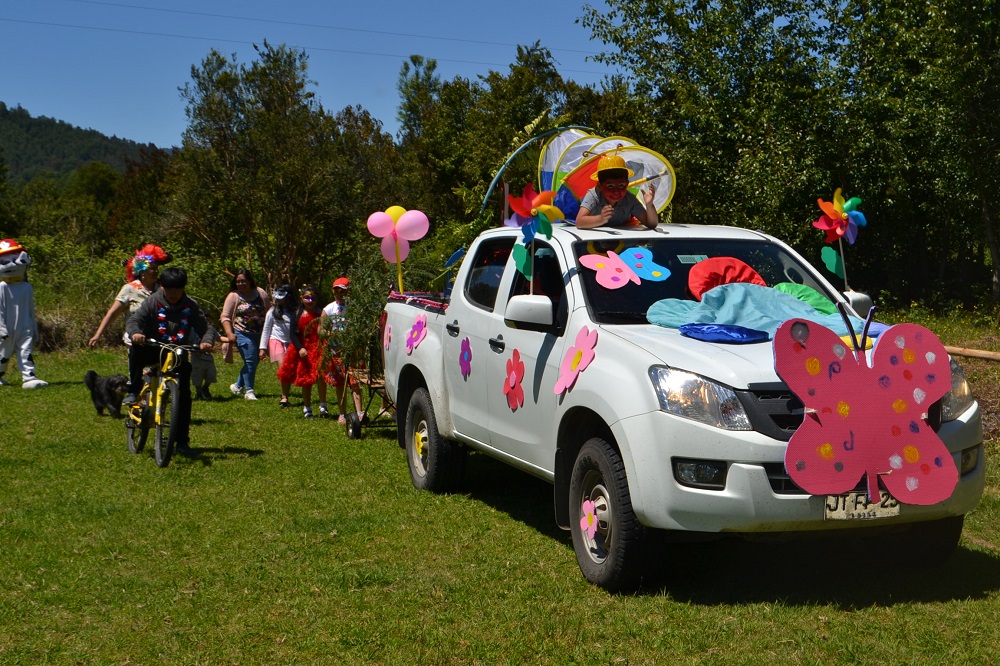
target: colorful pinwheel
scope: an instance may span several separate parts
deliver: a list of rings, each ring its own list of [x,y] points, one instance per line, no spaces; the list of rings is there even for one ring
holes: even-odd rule
[[[831,243],[844,237],[850,244],[854,244],[859,227],[865,227],[867,222],[865,216],[857,208],[861,203],[861,198],[853,197],[845,201],[841,188],[836,188],[832,203],[818,198],[818,205],[824,214],[816,221],[812,225],[826,232],[826,242]]]
[[[398,290],[403,293],[402,274],[400,264],[409,254],[409,241],[414,241],[423,237],[429,229],[429,221],[426,214],[418,210],[407,210],[399,206],[392,206],[383,212],[376,212],[370,215],[367,221],[368,230],[375,236],[382,239],[381,248],[383,256],[388,262],[397,264],[398,276]]]
[[[508,201],[515,214],[504,224],[520,227],[524,236],[524,244],[530,243],[538,232],[548,238],[552,236],[551,225],[553,221],[564,219],[562,211],[552,204],[554,199],[555,193],[551,191],[544,191],[540,193],[535,193],[533,186],[530,182],[524,188],[520,197],[508,194]]]

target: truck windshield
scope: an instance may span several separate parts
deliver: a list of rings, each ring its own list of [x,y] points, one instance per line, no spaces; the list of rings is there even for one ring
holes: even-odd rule
[[[646,311],[655,302],[665,299],[696,300],[689,285],[692,267],[708,259],[714,260],[695,271],[696,283],[708,273],[708,283],[717,278],[720,284],[729,281],[724,275],[705,270],[706,266],[721,267],[724,274],[729,275],[734,269],[745,271],[740,262],[754,271],[767,286],[772,287],[782,282],[810,287],[832,301],[836,297],[816,280],[812,270],[803,264],[800,258],[778,245],[762,240],[676,239],[668,238],[633,244],[623,244],[618,241],[578,242],[574,246],[580,277],[594,322],[606,324],[646,323]],[[641,274],[641,267],[637,272],[634,265],[638,263],[650,268],[651,263],[669,269],[669,277],[661,282],[640,278],[640,284],[631,281],[616,289],[600,285],[599,277],[602,272],[614,271],[625,278],[631,273]],[[581,263],[581,256],[596,255],[604,259],[597,268],[590,268]],[[651,254],[638,259],[636,249],[646,250]],[[607,254],[613,251],[618,258]],[[585,260],[593,266],[595,261]]]

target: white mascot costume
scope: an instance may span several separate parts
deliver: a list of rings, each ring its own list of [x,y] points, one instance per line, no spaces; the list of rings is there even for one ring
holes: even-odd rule
[[[0,240],[0,387],[9,384],[4,378],[10,360],[16,354],[17,363],[22,375],[22,388],[30,389],[48,386],[48,383],[36,378],[32,353],[38,334],[35,314],[33,288],[27,280],[27,270],[31,260],[24,248],[14,239]]]

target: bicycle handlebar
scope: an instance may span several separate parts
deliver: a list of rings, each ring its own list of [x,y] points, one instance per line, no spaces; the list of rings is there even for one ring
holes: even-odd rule
[[[183,344],[178,344],[170,342],[164,342],[150,338],[146,338],[141,346],[150,347],[160,347],[172,350],[179,350],[193,352],[201,351],[199,345]]]

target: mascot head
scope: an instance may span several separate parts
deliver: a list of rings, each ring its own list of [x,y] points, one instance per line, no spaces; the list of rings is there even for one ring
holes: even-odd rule
[[[31,258],[20,244],[15,239],[7,238],[0,241],[0,281],[12,282],[25,281],[27,274],[27,269],[31,262]]]

